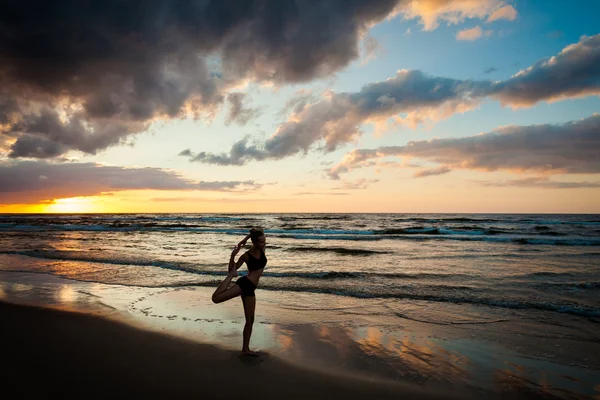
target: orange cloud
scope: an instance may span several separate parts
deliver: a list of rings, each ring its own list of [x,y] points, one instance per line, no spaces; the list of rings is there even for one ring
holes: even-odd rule
[[[491,14],[487,20],[488,23],[494,21],[502,19],[505,19],[511,21],[515,20],[517,17],[517,13],[516,9],[512,6],[511,5],[507,5],[495,11]]]

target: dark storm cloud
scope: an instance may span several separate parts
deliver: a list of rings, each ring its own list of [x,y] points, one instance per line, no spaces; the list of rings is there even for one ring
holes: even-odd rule
[[[316,77],[326,76],[344,67],[359,55],[359,36],[369,25],[380,21],[392,12],[399,1],[393,0],[364,1],[360,0],[332,0],[326,1],[271,1],[261,2],[260,10],[242,24],[233,34],[233,38],[224,44],[223,51],[225,70],[237,76],[250,76],[259,80],[267,80],[277,82],[293,82],[308,81]]]
[[[172,171],[156,168],[127,168],[115,166],[106,166],[93,163],[66,163],[58,164],[41,161],[14,161],[0,163],[0,203],[4,204],[19,203],[32,203],[57,198],[98,195],[104,192],[151,189],[156,190],[217,191],[237,190],[241,188],[258,188],[262,186],[252,181],[195,181],[187,179]]]
[[[305,154],[318,144],[323,151],[333,151],[341,145],[354,141],[361,135],[361,124],[374,123],[386,124],[388,119],[393,119],[394,123],[412,126],[449,117],[456,113],[463,113],[476,107],[486,98],[498,99],[503,105],[514,107],[530,106],[542,101],[554,101],[560,99],[600,94],[600,35],[584,38],[577,43],[566,47],[556,56],[542,60],[504,81],[496,82],[485,80],[479,81],[454,79],[427,75],[417,70],[400,70],[395,76],[384,81],[365,85],[358,93],[327,93],[320,99],[311,103],[306,102],[306,97],[296,96],[288,107],[292,109],[292,113],[264,143],[246,147],[246,140],[237,143],[229,154],[214,155],[202,153],[202,157],[191,157],[190,161],[217,163],[221,165],[242,165],[251,160],[279,159],[301,153]]]
[[[329,170],[329,176],[337,180],[340,174],[361,167],[373,159],[391,156],[416,158],[440,164],[440,169],[467,169],[491,171],[502,170],[543,172],[549,174],[590,173],[600,173],[600,113],[587,118],[562,124],[553,125],[509,126],[490,132],[470,137],[411,141],[405,146],[391,146],[374,149],[357,149],[347,154],[342,162]]]
[[[24,0],[3,2],[0,18],[0,121],[4,124],[1,131],[17,140],[11,151],[11,157],[53,157],[71,149],[92,153],[119,143],[128,135],[146,130],[153,120],[211,113],[222,104],[229,88],[245,79],[282,83],[307,81],[330,74],[342,68],[358,56],[360,37],[368,27],[382,20],[392,12],[398,0],[269,1],[265,0],[243,1],[169,1],[147,0],[60,1]],[[242,121],[248,117],[241,108],[231,121]],[[229,98],[235,108],[239,98]]]
[[[241,82],[266,81],[277,85],[309,81],[335,73],[360,56],[360,44],[369,28],[387,18],[399,14],[406,19],[419,19],[425,30],[435,29],[441,22],[456,23],[467,18],[485,19],[507,6],[504,0],[427,0],[416,2],[409,0],[331,0],[317,1],[277,0],[180,0],[101,0],[9,0],[2,3],[0,18],[0,121],[3,133],[8,134],[13,145],[11,157],[52,157],[70,150],[77,150],[91,154],[122,142],[129,135],[145,131],[154,120],[188,116],[211,117],[218,111],[230,90]],[[39,120],[52,111],[60,124],[42,125]],[[2,107],[11,104],[10,112]]]
[[[6,126],[2,131],[5,135],[19,138],[12,145],[9,157],[13,158],[22,157],[47,158],[55,157],[73,148],[95,155],[96,150],[121,142],[128,133],[135,129],[140,130],[143,125],[135,122],[125,123],[118,121],[103,123],[87,119],[80,113],[73,114],[69,120],[63,121],[57,112],[49,108],[44,108],[34,113],[28,114],[21,114],[19,119]]]

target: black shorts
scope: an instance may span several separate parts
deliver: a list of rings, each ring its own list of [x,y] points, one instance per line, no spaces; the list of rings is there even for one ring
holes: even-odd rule
[[[247,276],[242,276],[234,283],[237,284],[242,290],[242,295],[246,296],[250,296],[254,297],[255,295],[255,291],[256,287],[252,281],[247,278]]]

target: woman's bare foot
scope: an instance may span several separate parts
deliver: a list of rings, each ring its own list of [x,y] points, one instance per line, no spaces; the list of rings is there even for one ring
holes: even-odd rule
[[[259,355],[259,353],[249,350],[242,350],[241,354],[239,355],[243,356],[258,357]]]

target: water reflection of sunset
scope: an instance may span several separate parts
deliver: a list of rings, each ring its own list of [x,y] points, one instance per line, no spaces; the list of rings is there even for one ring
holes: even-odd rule
[[[71,286],[67,285],[63,285],[59,291],[57,296],[59,301],[63,303],[70,303],[75,301],[77,296],[76,292]]]
[[[294,332],[290,330],[282,328],[278,325],[271,325],[272,333],[278,345],[281,349],[281,351],[286,352],[290,351],[294,342],[293,335],[294,337]]]

